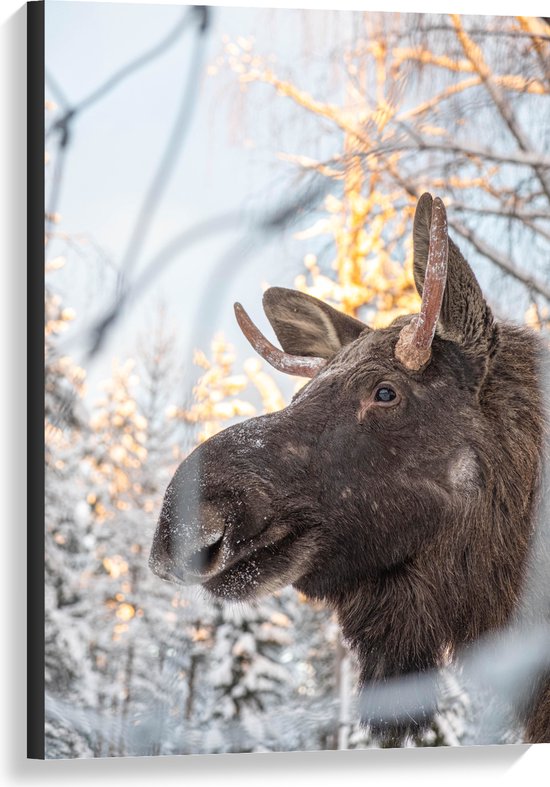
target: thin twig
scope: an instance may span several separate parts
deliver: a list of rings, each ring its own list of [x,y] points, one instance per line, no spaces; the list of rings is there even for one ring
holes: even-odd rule
[[[515,278],[531,290],[535,291],[550,301],[550,286],[530,276],[516,266],[513,262],[476,235],[471,229],[456,220],[450,219],[448,224],[456,232],[471,243],[475,247],[477,251],[490,260],[502,270]]]
[[[86,97],[73,106],[54,76],[46,69],[45,80],[55,99],[63,108],[64,112],[49,128],[46,137],[48,138],[54,133],[58,135],[57,151],[54,155],[54,169],[46,213],[46,219],[49,226],[54,223],[60,198],[66,154],[72,138],[72,129],[75,118],[84,110],[105,96],[126,78],[165,52],[181,35],[193,15],[198,14],[201,33],[206,29],[206,7],[198,6],[186,10],[182,18],[175,28],[157,44],[148,51],[123,67],[99,87],[95,89]]]
[[[55,78],[47,68],[45,70],[45,80],[46,84],[52,93],[56,101],[67,111],[70,107],[70,103],[66,95]]]
[[[435,140],[431,141],[415,133],[404,124],[398,124],[413,138],[412,142],[396,140],[376,146],[363,153],[354,153],[353,156],[369,157],[385,153],[390,153],[400,151],[437,151],[463,155],[470,158],[478,158],[520,166],[527,166],[541,169],[550,169],[550,157],[530,151],[503,152],[484,146],[470,144],[464,145],[454,141]]]
[[[524,133],[515,116],[509,103],[503,94],[501,88],[496,82],[489,67],[486,62],[480,49],[465,31],[459,15],[453,14],[451,18],[456,31],[457,38],[461,44],[465,54],[472,64],[481,78],[498,111],[523,152],[531,155],[532,147],[527,137]],[[540,183],[549,201],[550,201],[550,180],[544,170],[544,165],[537,163],[532,163],[533,167]]]
[[[187,251],[198,242],[243,226],[244,218],[242,211],[232,211],[220,216],[209,219],[185,230],[172,239],[153,257],[136,280],[131,283],[125,282],[123,287],[119,289],[114,302],[106,314],[87,331],[90,342],[88,360],[92,359],[103,345],[109,332],[122,315],[126,307],[140,296],[182,252]],[[221,271],[226,265],[229,258],[233,263],[233,270],[245,263],[247,259],[260,242],[264,242],[267,235],[279,233],[318,202],[326,194],[331,182],[327,179],[320,180],[315,176],[296,198],[264,216],[257,215],[250,218],[246,225],[246,241],[243,237],[238,240],[234,249],[224,255],[222,261],[215,266],[212,276],[219,281]],[[239,258],[235,250],[244,248],[246,243],[246,252]],[[207,290],[201,301],[211,296]]]
[[[75,105],[75,111],[81,112],[113,90],[119,83],[167,51],[178,39],[185,30],[196,12],[194,7],[186,9],[177,25],[159,42],[146,52],[121,68],[101,85],[95,89],[87,96]]]
[[[205,34],[209,25],[207,8],[203,6],[194,7],[198,16],[199,31],[194,41],[194,47],[191,60],[175,121],[155,174],[141,206],[120,267],[122,278],[136,262],[154,218],[162,195],[167,186],[170,175],[174,170],[178,154],[181,150],[190,126],[200,83],[200,71],[203,60],[205,47]]]
[[[538,219],[550,221],[550,212],[546,211],[524,211],[520,206],[516,205],[510,208],[493,208],[485,206],[477,206],[469,205],[453,200],[451,204],[452,210],[456,211],[469,212],[486,215],[492,215],[508,219],[516,219],[523,222],[531,222]]]
[[[453,210],[482,215],[491,215],[497,218],[508,220],[514,220],[518,221],[530,229],[535,233],[550,241],[550,231],[538,225],[532,220],[522,213],[516,210],[508,210],[473,206],[469,206],[462,204],[458,204],[453,202],[452,205]],[[544,218],[550,219],[550,216]]]

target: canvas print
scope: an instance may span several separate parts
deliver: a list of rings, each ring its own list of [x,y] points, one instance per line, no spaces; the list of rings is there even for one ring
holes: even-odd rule
[[[33,610],[31,641],[30,754],[50,759],[550,742],[550,573],[548,435],[550,289],[550,22],[540,17],[56,2],[29,6],[29,100],[32,171],[29,278],[44,285],[44,326],[38,305],[29,318],[45,335],[44,511],[30,518]]]

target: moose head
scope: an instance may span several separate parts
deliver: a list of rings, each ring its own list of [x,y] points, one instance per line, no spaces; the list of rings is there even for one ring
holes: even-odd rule
[[[199,446],[178,468],[166,492],[150,557],[150,568],[161,577],[180,584],[202,584],[212,595],[225,599],[248,599],[292,584],[309,596],[334,604],[348,642],[358,653],[363,682],[438,666],[453,648],[507,622],[519,591],[528,543],[541,440],[541,410],[536,378],[536,343],[531,332],[497,324],[468,263],[448,235],[443,201],[424,193],[417,204],[413,232],[415,285],[422,299],[420,314],[398,318],[387,328],[375,330],[304,293],[272,286],[264,294],[263,307],[283,350],[262,335],[239,304],[234,305],[239,325],[256,351],[277,370],[311,379],[283,410],[233,425]]]

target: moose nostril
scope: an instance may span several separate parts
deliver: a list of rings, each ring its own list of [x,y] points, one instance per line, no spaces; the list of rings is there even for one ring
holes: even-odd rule
[[[190,500],[181,493],[174,492],[167,494],[160,516],[151,552],[149,564],[154,573],[166,579],[172,578],[176,581],[202,581],[217,570],[221,561],[224,539],[233,522],[233,503],[225,498],[206,500]]]
[[[200,574],[206,573],[210,569],[216,564],[221,552],[221,547],[223,539],[223,534],[217,541],[202,548],[192,554],[189,561],[191,569]]]
[[[213,546],[219,542],[225,531],[226,523],[224,512],[219,506],[207,501],[203,501],[199,504],[198,517],[198,539],[202,546],[207,547]]]

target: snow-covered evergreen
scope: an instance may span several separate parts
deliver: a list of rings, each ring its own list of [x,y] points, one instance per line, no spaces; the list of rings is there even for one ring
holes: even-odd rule
[[[89,568],[89,553],[93,539],[85,489],[82,479],[82,466],[87,436],[87,413],[82,401],[84,381],[84,372],[57,350],[57,339],[67,328],[73,316],[71,311],[63,307],[60,298],[47,289],[45,305],[46,324],[45,330],[45,546],[45,684],[47,693],[78,705],[90,703],[94,690],[95,677],[88,648],[89,607],[81,586],[81,578]],[[88,746],[59,718],[48,719],[46,732],[51,757],[79,756]]]

